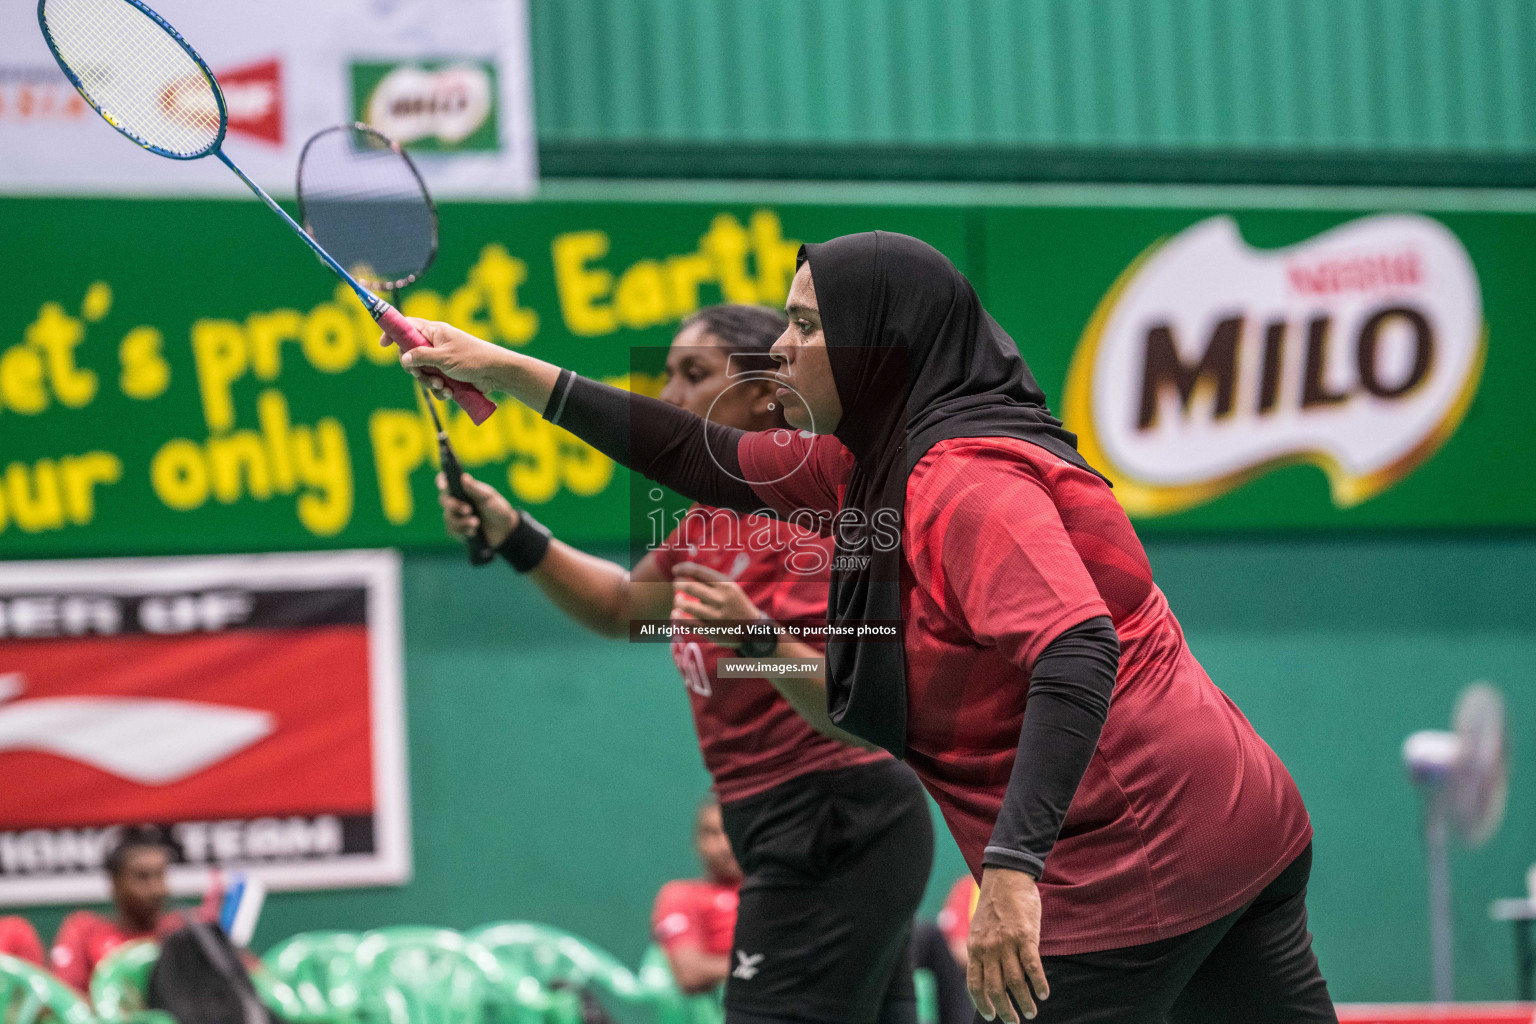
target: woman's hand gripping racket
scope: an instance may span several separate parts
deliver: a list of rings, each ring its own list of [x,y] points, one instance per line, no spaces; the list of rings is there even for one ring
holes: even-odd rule
[[[367,125],[357,124],[326,128],[310,138],[302,149],[297,174],[297,193],[303,229],[370,288],[389,292],[394,306],[399,304],[399,290],[417,281],[435,259],[438,243],[436,207],[415,165],[396,143]],[[463,471],[452,448],[430,390],[421,385],[437,431],[441,467],[451,494],[480,511],[462,483]],[[484,565],[495,557],[481,524],[466,541],[471,564]]]
[[[483,565],[494,559],[495,552],[490,545],[485,532],[484,515],[478,504],[470,495],[464,483],[464,472],[451,446],[446,432],[436,409],[436,400],[426,387],[421,385],[437,431],[441,467],[449,494],[473,508],[476,512],[477,524],[473,533],[465,539],[470,562],[474,565]]]
[[[38,0],[38,19],[44,37],[58,64],[83,98],[117,130],[155,154],[185,161],[215,154],[354,291],[384,332],[403,352],[430,344],[393,306],[362,286],[221,150],[229,122],[225,102],[217,81],[204,61],[169,24],[139,0]],[[445,387],[476,424],[485,421],[497,406],[474,386],[446,379]]]

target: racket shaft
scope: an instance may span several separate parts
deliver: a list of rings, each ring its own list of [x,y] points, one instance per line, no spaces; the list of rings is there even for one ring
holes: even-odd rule
[[[471,564],[480,565],[489,562],[494,556],[494,552],[490,546],[484,530],[483,514],[463,483],[463,471],[445,435],[439,434],[439,443],[441,467],[450,495],[473,508],[479,521],[473,534],[465,540]]]
[[[216,150],[215,155],[303,240],[332,271],[353,289],[385,334],[402,352],[431,344],[396,309],[364,288],[278,204],[237,166],[222,150]],[[443,380],[449,393],[476,425],[483,423],[496,409],[496,405],[474,386],[445,378],[435,371],[429,371],[429,375]]]

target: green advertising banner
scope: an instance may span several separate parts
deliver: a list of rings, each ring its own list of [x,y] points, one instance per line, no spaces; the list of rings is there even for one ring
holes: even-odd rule
[[[440,258],[402,306],[585,373],[645,390],[658,381],[631,373],[633,348],[664,346],[684,315],[713,301],[783,302],[798,242],[876,227],[919,235],[967,271],[1143,532],[1353,527],[1501,527],[1536,525],[1536,487],[1530,475],[1536,408],[1521,392],[1536,370],[1527,303],[1536,263],[1536,214],[1088,208],[541,203],[444,205]],[[445,546],[432,482],[437,451],[427,409],[363,310],[257,203],[220,201],[0,199],[11,242],[0,282],[0,558],[376,546]],[[577,543],[623,541],[629,520],[627,475],[607,458],[510,401],[479,429],[454,409],[448,428],[465,465]]]
[[[1536,261],[1536,216],[1528,213],[1149,209],[998,209],[985,213],[983,262],[989,309],[1019,342],[1055,407],[1108,477],[1142,533],[1236,529],[1514,527],[1536,525],[1536,406],[1525,392],[1536,371],[1536,331],[1527,308]]]
[[[435,490],[436,442],[424,401],[358,302],[258,203],[216,201],[5,199],[0,214],[12,237],[0,276],[0,558],[389,546],[446,546]],[[886,227],[927,237],[964,264],[965,220],[957,211],[914,208],[724,208],[709,206],[460,203],[441,208],[441,251],[432,269],[401,301],[406,314],[451,321],[486,338],[608,380],[627,381],[633,346],[666,346],[679,320],[702,305],[724,300],[783,304],[800,238]],[[447,423],[461,462],[577,542],[622,541],[628,531],[628,476],[603,456],[514,402],[477,429],[455,407]]]

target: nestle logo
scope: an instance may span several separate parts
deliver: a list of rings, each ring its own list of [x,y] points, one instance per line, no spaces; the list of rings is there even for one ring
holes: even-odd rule
[[[1102,299],[1072,360],[1063,416],[1089,460],[1115,480],[1118,501],[1134,516],[1163,515],[1204,504],[1269,470],[1300,461],[1316,464],[1327,477],[1335,507],[1350,508],[1388,489],[1415,469],[1455,431],[1476,393],[1484,360],[1484,333],[1478,273],[1460,239],[1441,222],[1416,214],[1377,214],[1352,220],[1276,251],[1247,244],[1232,217],[1210,217],[1159,243],[1140,257]]]
[[[1386,288],[1416,286],[1423,283],[1424,276],[1421,256],[1415,249],[1393,253],[1372,254],[1324,260],[1310,264],[1291,264],[1286,269],[1286,279],[1295,292],[1311,295],[1333,295],[1348,292],[1369,292]]]

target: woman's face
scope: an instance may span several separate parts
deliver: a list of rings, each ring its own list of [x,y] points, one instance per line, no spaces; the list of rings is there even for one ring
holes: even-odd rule
[[[790,322],[785,332],[774,345],[770,353],[779,367],[778,376],[783,386],[776,391],[776,398],[783,403],[784,416],[791,426],[819,434],[830,434],[837,428],[843,412],[832,373],[812,279],[809,262],[801,265],[793,280],[786,305]]]
[[[729,352],[700,324],[692,324],[674,336],[666,363],[666,383],[659,396],[662,401],[724,426],[751,431],[779,428],[772,383],[761,379],[742,380],[730,378]]]

